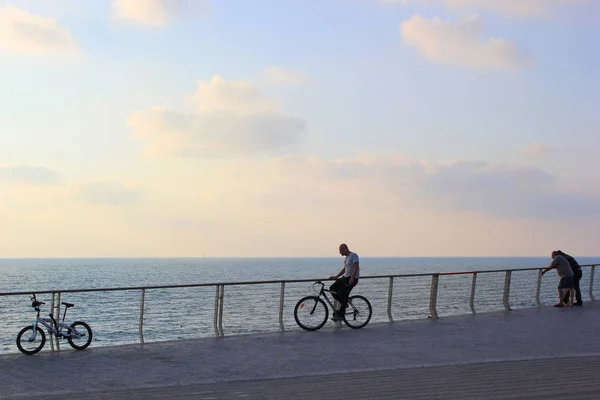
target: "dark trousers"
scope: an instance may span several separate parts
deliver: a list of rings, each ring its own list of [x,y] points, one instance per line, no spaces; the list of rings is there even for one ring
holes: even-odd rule
[[[339,301],[341,303],[340,312],[344,314],[348,299],[350,293],[354,287],[358,283],[358,279],[355,279],[352,285],[349,284],[350,277],[340,277],[329,287],[335,300]]]
[[[575,298],[577,303],[582,304],[582,299],[580,287],[580,281],[582,277],[582,271],[583,270],[579,269],[575,271],[574,272],[574,282]],[[566,303],[569,301],[569,291],[567,291],[562,300]]]

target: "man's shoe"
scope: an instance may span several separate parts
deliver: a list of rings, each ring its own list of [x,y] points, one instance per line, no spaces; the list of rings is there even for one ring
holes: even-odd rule
[[[577,302],[572,305],[574,306],[582,306],[583,304],[583,302]]]
[[[559,304],[556,304],[552,307],[563,307],[565,306],[561,303],[557,303]]]

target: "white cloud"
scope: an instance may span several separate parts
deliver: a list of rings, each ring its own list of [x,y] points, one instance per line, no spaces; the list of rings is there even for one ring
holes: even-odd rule
[[[222,180],[226,182],[233,176],[239,177],[247,184],[242,190],[247,202],[254,195],[264,206],[310,210],[316,207],[322,210],[352,210],[358,212],[367,208],[383,210],[412,209],[416,214],[430,211],[441,212],[475,212],[492,217],[552,219],[557,218],[600,218],[600,196],[588,187],[573,185],[564,188],[556,177],[539,168],[529,165],[504,165],[485,162],[455,161],[448,163],[410,159],[401,156],[385,155],[362,155],[354,158],[330,160],[317,158],[295,157],[278,158],[259,169],[251,169],[245,164],[229,171],[229,178],[223,176]],[[260,184],[252,178],[260,176]],[[293,189],[300,187],[301,191]]]
[[[1,166],[0,164],[0,182],[17,183],[36,185],[54,185],[59,183],[59,176],[57,172],[53,170],[44,167],[31,165],[7,165]]]
[[[55,19],[39,15],[32,14],[27,11],[12,5],[0,8],[0,47],[13,52],[34,55],[46,54],[50,52],[57,51],[69,53],[77,53],[78,49],[75,41],[68,29],[61,27]]]
[[[153,27],[162,27],[178,16],[190,13],[202,13],[206,8],[209,0],[113,0],[112,5],[113,19],[128,21],[136,24]]]
[[[196,104],[197,113],[209,113],[230,112],[238,114],[249,114],[273,112],[277,108],[277,104],[273,100],[264,98],[261,94],[257,86],[248,81],[226,81],[218,75],[214,75],[209,81],[203,80],[198,80],[196,92],[190,99]]]
[[[117,206],[137,203],[141,197],[141,189],[116,181],[94,181],[74,186],[73,195],[75,199],[92,204]]]
[[[544,157],[552,149],[548,145],[541,143],[531,143],[524,146],[520,149],[520,154],[525,157],[530,158],[537,158]]]
[[[310,82],[310,78],[304,73],[284,68],[277,66],[272,66],[267,68],[266,73],[267,79],[271,82],[275,84],[282,85],[288,85],[305,84]]]
[[[197,90],[192,99],[196,106],[195,113],[186,113],[161,107],[155,107],[133,113],[128,119],[128,124],[133,131],[135,136],[146,141],[145,154],[157,156],[172,155],[192,157],[215,157],[245,154],[272,150],[299,143],[304,135],[306,125],[304,120],[281,113],[274,101],[262,97],[257,87],[250,82],[238,81],[227,82],[218,76],[213,76],[210,81],[199,81]]]
[[[528,16],[541,16],[549,14],[553,10],[562,6],[569,6],[586,3],[589,0],[443,0],[444,4],[449,7],[467,9],[485,9],[511,15]]]
[[[506,40],[494,38],[482,39],[482,22],[478,16],[471,16],[456,24],[447,23],[438,18],[428,19],[416,15],[401,24],[401,34],[405,43],[416,48],[421,54],[431,61],[449,66],[469,68],[484,70],[509,70],[523,67],[529,64],[528,60],[522,55],[514,44]]]

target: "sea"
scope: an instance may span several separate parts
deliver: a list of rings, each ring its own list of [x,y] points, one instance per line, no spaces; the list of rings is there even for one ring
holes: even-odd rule
[[[35,315],[28,295],[9,295],[18,292],[34,293],[54,291],[93,289],[107,289],[101,291],[77,293],[61,293],[61,300],[76,304],[67,311],[66,321],[79,320],[87,322],[93,330],[92,347],[139,343],[141,290],[108,290],[119,288],[190,284],[231,283],[242,282],[246,284],[224,286],[223,332],[225,336],[279,331],[280,283],[248,284],[254,282],[274,280],[324,279],[339,272],[344,258],[116,258],[71,259],[0,259],[0,313],[3,322],[0,326],[0,353],[18,353],[15,340],[19,330],[33,322]],[[142,326],[145,343],[175,340],[214,337],[215,286],[205,287],[146,289]],[[372,276],[535,268],[545,267],[551,261],[549,257],[459,258],[375,258],[361,257],[361,278]],[[393,278],[392,317],[396,321],[428,318],[431,276]],[[437,310],[439,318],[471,313],[469,306],[472,275],[440,276],[437,303]],[[501,311],[505,276],[503,272],[478,274],[475,295],[475,308],[477,313]],[[352,293],[367,296],[373,308],[372,325],[389,321],[387,313],[389,278],[361,279]],[[517,271],[512,274],[510,300],[511,309],[536,307],[537,271]],[[285,330],[299,330],[293,316],[294,306],[301,297],[312,294],[315,289],[311,281],[285,284],[283,323]],[[542,278],[541,300],[545,307],[556,303],[558,278],[554,270]],[[584,268],[581,284],[584,303],[589,300],[590,268]],[[50,294],[39,294],[37,299],[48,303],[42,307],[42,317],[50,312]],[[600,257],[576,257],[580,264],[600,264]],[[66,342],[62,342],[61,350],[71,350]],[[599,282],[593,289],[597,297],[600,290]],[[50,351],[49,340],[42,351]]]

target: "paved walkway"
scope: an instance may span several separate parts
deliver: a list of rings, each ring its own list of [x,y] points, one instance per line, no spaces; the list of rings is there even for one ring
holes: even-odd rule
[[[599,398],[600,383],[596,378],[600,371],[600,307],[587,303],[584,307],[559,309],[551,308],[515,311],[473,316],[451,317],[434,321],[411,321],[367,326],[363,330],[327,329],[316,332],[293,332],[113,347],[90,348],[82,352],[67,350],[57,353],[45,352],[32,356],[17,354],[0,356],[0,398],[57,399],[67,394],[84,395],[89,398],[168,399],[314,399],[338,397],[349,399],[510,399]]]

